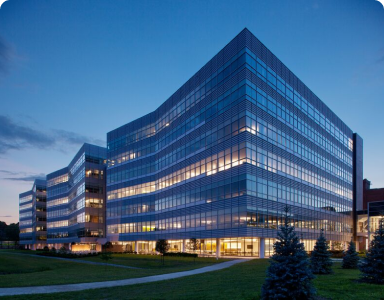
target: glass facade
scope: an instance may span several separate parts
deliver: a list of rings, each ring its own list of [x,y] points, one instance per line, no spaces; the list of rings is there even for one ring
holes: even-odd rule
[[[363,251],[364,250],[368,250],[370,244],[373,239],[373,236],[379,228],[380,220],[384,218],[384,200],[380,201],[376,201],[367,203],[367,210],[362,210],[358,212],[357,220],[357,230],[358,244],[359,250]]]
[[[53,246],[57,249],[63,246],[74,251],[101,251],[101,244],[105,243],[105,187],[106,149],[95,145],[84,144],[72,161],[69,166],[47,175],[47,216],[48,242],[49,246]]]
[[[19,209],[20,245],[24,245],[26,248],[35,250],[44,248],[46,245],[47,234],[46,229],[46,180],[35,180],[33,185],[32,190],[26,192],[19,195]]]
[[[171,244],[171,251],[192,251],[204,255],[271,256],[278,228],[283,220],[285,205],[290,207],[290,220],[302,237],[307,250],[311,250],[320,230],[324,228],[327,240],[340,243],[357,237],[357,212],[362,205],[362,139],[343,122],[248,30],[246,28],[226,46],[155,111],[107,133],[107,149],[85,143],[67,167],[47,175],[47,182],[35,182],[33,190],[20,195],[20,238],[22,244],[33,245],[38,241],[58,248],[64,246],[75,251],[99,251],[102,244],[109,240],[119,251],[154,252],[156,239],[168,239]],[[189,249],[190,239],[198,240],[198,249]]]
[[[174,249],[180,250],[190,238],[197,238],[212,253],[219,252],[223,255],[269,255],[286,205],[291,208],[291,220],[309,249],[324,227],[327,239],[342,242],[351,240],[353,232],[352,214],[356,200],[356,173],[363,171],[354,165],[356,148],[354,144],[355,134],[255,37],[245,29],[173,95],[155,111],[108,133],[107,138],[108,163],[107,170],[107,237],[116,245],[127,245],[141,251],[140,244],[150,253],[154,241],[161,238],[171,240]]]

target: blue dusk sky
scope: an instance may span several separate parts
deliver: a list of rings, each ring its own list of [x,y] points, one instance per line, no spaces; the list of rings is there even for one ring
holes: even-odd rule
[[[245,27],[253,33],[355,132],[359,133],[364,140],[364,176],[372,181],[374,187],[384,187],[384,137],[384,8],[377,0],[263,0],[241,1],[173,1],[29,0],[8,0],[1,6],[0,13],[0,221],[18,222],[18,194],[31,188],[33,179],[67,166],[84,141],[105,146],[106,133],[157,108]]]

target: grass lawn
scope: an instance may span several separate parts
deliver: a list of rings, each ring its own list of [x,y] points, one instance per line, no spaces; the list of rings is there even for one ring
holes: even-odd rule
[[[138,261],[135,266],[144,266],[146,262],[148,269],[125,269],[116,267],[92,265],[70,261],[66,261],[36,256],[20,255],[21,252],[4,251],[0,249],[0,287],[11,287],[28,286],[79,283],[123,279],[148,276],[160,274],[180,271],[203,267],[218,262],[214,259],[198,258],[195,263],[192,258],[166,258],[164,267],[161,266],[159,257],[151,256],[142,257],[138,255]],[[107,262],[112,263],[119,263],[124,262],[129,266],[128,262],[133,260],[132,257],[127,257],[122,254],[119,262],[114,258]],[[95,256],[92,260],[98,262],[105,262]],[[29,254],[31,252],[23,252]]]
[[[12,297],[12,299],[62,299],[66,298],[73,299],[250,299],[259,299],[261,286],[263,284],[265,276],[265,271],[268,265],[268,260],[253,260],[239,264],[227,269],[178,279],[140,285],[83,291],[84,292],[75,292],[33,296]],[[318,290],[318,295],[326,299],[346,299],[350,300],[357,299],[367,299],[365,300],[383,299],[384,295],[384,286],[373,285],[356,283],[355,281],[358,277],[359,271],[355,270],[342,270],[339,262],[334,267],[335,275],[319,276],[315,279],[315,284]]]
[[[221,258],[217,261],[216,258],[198,258],[194,259],[189,257],[176,257],[166,256],[164,259],[164,265],[161,264],[161,256],[155,255],[146,255],[124,254],[112,254],[113,259],[107,262],[109,263],[129,266],[148,269],[159,270],[157,269],[167,270],[167,273],[187,270],[204,267],[210,265],[226,261],[230,260]],[[84,260],[96,262],[100,262],[102,260],[98,257],[87,257],[81,259]]]

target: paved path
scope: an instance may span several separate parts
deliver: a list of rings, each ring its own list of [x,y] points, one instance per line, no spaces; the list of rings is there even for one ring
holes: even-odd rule
[[[138,278],[110,281],[87,283],[58,285],[42,286],[24,287],[4,288],[0,288],[0,296],[24,295],[31,294],[42,294],[62,292],[79,291],[90,289],[105,288],[138,284],[179,278],[224,269],[245,261],[244,259],[236,259],[238,260],[233,260],[193,270],[159,275]]]
[[[341,258],[331,258],[332,261],[337,262],[341,262],[344,260]]]
[[[78,259],[63,258],[59,257],[47,256],[32,254],[13,253],[9,252],[3,252],[5,253],[15,255],[19,255],[35,257],[43,258],[60,260],[73,262],[78,263],[82,263],[95,265],[99,265],[116,267],[130,269],[144,269],[142,268],[135,267],[129,266],[116,264],[97,262],[84,260]]]

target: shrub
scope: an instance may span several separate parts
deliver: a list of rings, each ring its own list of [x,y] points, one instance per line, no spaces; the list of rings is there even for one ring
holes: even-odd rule
[[[135,251],[126,251],[119,253],[122,254],[120,253],[128,254],[137,254],[137,252]]]
[[[48,253],[49,249],[48,246],[44,246],[43,251],[47,251]]]
[[[67,251],[66,247],[62,246],[59,250],[59,254],[66,254],[67,252]]]
[[[329,250],[329,251],[331,254],[331,258],[343,258],[344,254],[345,253],[341,250]]]
[[[45,256],[49,256],[56,257],[73,259],[87,257],[96,256],[100,254],[96,253],[83,253],[79,254],[75,253],[68,253],[52,252],[40,251],[35,255]]]
[[[193,253],[177,252],[168,252],[170,253],[165,253],[164,256],[175,257],[190,257],[197,258],[198,256],[198,254]]]
[[[107,263],[108,261],[112,259],[112,253],[108,251],[103,251],[102,253],[101,251],[100,258],[103,260]]]
[[[108,241],[108,242],[105,243],[102,247],[103,251],[107,251],[112,252],[113,246],[113,244],[112,243]]]
[[[360,251],[359,250],[358,255],[360,258],[365,258],[366,256],[366,250],[362,250],[364,251]]]

